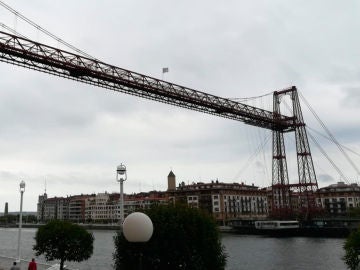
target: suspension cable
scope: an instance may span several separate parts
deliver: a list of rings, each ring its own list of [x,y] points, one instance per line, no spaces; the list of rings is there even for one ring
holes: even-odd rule
[[[60,38],[40,26],[23,15],[19,12],[12,8],[8,5],[4,3],[4,2],[0,0],[0,5],[7,9],[8,10],[16,16],[20,18],[46,35],[49,36],[54,39],[60,43],[73,50],[79,53],[88,58],[95,60],[97,60],[97,59],[81,50],[70,44],[66,42]]]
[[[350,182],[346,176],[343,173],[336,165],[333,161],[328,155],[325,151],[320,145],[315,138],[309,131],[308,134],[310,138],[313,142],[318,148],[325,158],[329,161],[333,168],[337,171],[341,178],[342,177],[349,185],[350,183]]]
[[[1,27],[16,35],[26,39],[28,39],[27,37],[21,34],[12,28],[8,26],[3,23],[0,23],[0,27]]]
[[[227,98],[231,100],[247,101],[253,100],[259,98],[265,97],[273,94],[273,92],[271,92],[263,95],[250,97],[244,98]]]
[[[307,126],[307,128],[311,130],[324,138],[332,142],[331,138],[328,137],[315,129],[310,127],[311,126]],[[342,147],[343,148],[350,152],[351,152],[356,155],[359,156],[360,156],[360,154],[354,150],[344,145],[341,145]]]
[[[268,135],[263,142],[259,145],[255,151],[249,158],[245,164],[241,169],[236,175],[234,178],[235,179],[239,178],[242,172],[244,172],[249,166],[254,159],[260,152],[262,150],[269,140],[271,136],[269,135]]]
[[[322,127],[328,135],[333,143],[335,143],[340,151],[355,170],[356,171],[358,175],[360,175],[360,171],[355,164],[350,158],[344,150],[340,143],[338,142],[316,113],[307,101],[300,91],[299,94],[304,103],[305,103],[314,116],[318,121]]]

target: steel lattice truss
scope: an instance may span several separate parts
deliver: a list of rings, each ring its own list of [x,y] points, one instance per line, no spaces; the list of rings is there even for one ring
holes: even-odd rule
[[[239,121],[245,122],[247,124],[273,130],[279,130],[286,131],[293,130],[293,118],[281,115],[274,119],[273,112],[240,103],[229,99],[223,98],[154,78],[104,63],[95,59],[88,58],[23,38],[0,31],[0,61],[36,70],[112,90],[157,101],[181,107]]]

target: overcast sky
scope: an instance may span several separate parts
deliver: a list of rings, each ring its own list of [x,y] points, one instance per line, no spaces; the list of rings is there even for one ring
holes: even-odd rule
[[[104,62],[161,79],[163,67],[169,67],[169,72],[164,74],[165,80],[223,97],[238,98],[260,96],[295,85],[340,143],[360,154],[360,37],[359,0],[340,1],[331,0],[297,1],[276,0],[268,1],[220,1],[110,0],[104,1],[82,0],[73,1],[13,0],[5,3],[60,38]],[[116,166],[123,162],[127,167],[129,177],[124,186],[125,193],[154,190],[167,190],[167,174],[172,168],[179,182],[206,182],[217,179],[223,182],[243,182],[264,187],[271,184],[271,132],[233,121],[135,97],[28,70],[0,62],[0,213],[8,201],[10,211],[18,211],[20,201],[19,182],[25,180],[24,211],[35,211],[38,196],[46,190],[49,197],[106,192],[118,192],[119,186],[115,179]],[[4,8],[0,7],[1,22],[36,41],[63,48],[58,42],[51,40],[38,30],[31,28]],[[314,144],[310,141],[319,187],[335,183],[340,180],[339,174],[321,154]],[[360,181],[355,169],[351,167],[333,144],[314,133],[313,134],[335,163],[352,182]],[[286,137],[290,182],[297,182],[294,133]],[[312,128],[325,134],[303,102],[304,121]],[[271,110],[273,96],[269,95],[248,104]],[[359,164],[359,155],[348,153],[354,163]]]

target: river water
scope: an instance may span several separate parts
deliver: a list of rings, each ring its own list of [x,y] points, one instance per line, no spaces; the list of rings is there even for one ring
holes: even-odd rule
[[[295,237],[277,238],[261,236],[229,234],[222,234],[222,241],[228,255],[228,261],[226,270],[308,270],[345,270],[346,267],[341,258],[344,254],[342,247],[344,242],[344,238],[317,238]],[[67,263],[71,268],[82,270],[108,270],[112,269],[112,254],[114,250],[113,238],[115,231],[93,231],[95,239],[93,256],[87,261],[79,263]],[[0,231],[0,265],[5,269],[9,269],[11,264],[12,259],[7,259],[4,257],[16,257],[17,251],[18,233],[18,229],[9,229],[2,228]],[[32,250],[36,229],[23,229],[21,239],[21,257],[27,261],[35,255]],[[47,266],[40,263],[46,263],[43,257],[35,258],[39,263],[39,270],[45,269]],[[22,262],[22,269],[26,269],[26,262]]]

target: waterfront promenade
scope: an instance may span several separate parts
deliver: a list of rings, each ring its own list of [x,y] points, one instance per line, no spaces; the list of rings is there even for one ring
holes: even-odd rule
[[[8,257],[2,256],[0,254],[0,270],[9,270],[13,264],[13,262],[17,259]],[[37,270],[44,270],[48,269],[51,265],[37,262]],[[29,261],[25,260],[21,262],[20,267],[21,270],[27,270]]]

